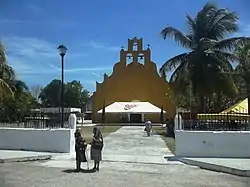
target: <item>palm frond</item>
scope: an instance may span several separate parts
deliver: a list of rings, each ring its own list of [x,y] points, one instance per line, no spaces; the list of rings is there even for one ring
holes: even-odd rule
[[[166,71],[171,71],[180,65],[180,64],[185,63],[187,55],[189,54],[187,53],[183,53],[181,54],[169,59],[169,60],[164,63],[160,69],[160,74],[163,70]]]
[[[0,95],[1,97],[6,94],[11,93],[9,94],[13,95],[13,91],[9,85],[8,85],[6,81],[0,78]]]
[[[210,24],[208,24],[211,18],[211,17],[217,9],[216,5],[212,3],[206,3],[202,10],[198,12],[195,18],[196,26],[196,28],[194,32],[194,38],[195,42],[198,42],[201,38],[206,37],[208,37],[207,30],[208,32],[209,25]]]
[[[208,17],[208,15],[209,15],[218,9],[215,3],[214,3],[209,2],[205,4],[201,11],[199,11],[196,17],[199,18],[203,19],[204,17]]]
[[[236,54],[234,53],[227,52],[218,50],[211,50],[213,51],[209,53],[214,55],[214,57],[215,57],[222,62],[220,63],[222,64],[227,63],[229,67],[230,64],[230,68],[231,66],[232,68],[231,63],[237,62],[238,60],[238,58]]]
[[[221,18],[221,15],[224,15],[226,10],[227,9],[216,9],[218,8],[214,9],[213,13],[210,17],[210,19],[208,25],[209,26],[210,26],[208,30],[209,31],[211,31],[214,25],[218,20],[218,18]]]
[[[176,69],[171,76],[169,82],[174,88],[175,91],[179,92],[184,89],[184,91],[186,87],[190,82],[189,77],[189,73],[188,64],[186,63],[184,63],[177,67]]]
[[[232,51],[237,49],[238,47],[243,45],[246,41],[250,41],[250,37],[232,37],[234,38],[230,38],[219,41],[214,45],[214,48],[220,50],[227,50]]]
[[[171,74],[170,81],[168,81],[172,83],[177,82],[175,83],[180,82],[181,82],[188,79],[189,75],[188,64],[186,63],[184,63],[182,64],[176,68],[172,75]]]
[[[221,91],[226,92],[227,88],[230,93],[234,93],[236,92],[235,87],[235,85],[229,85],[232,83],[230,74],[223,74],[222,71],[224,70],[228,72],[230,72],[233,70],[231,66],[230,62],[223,62],[220,58],[220,56],[215,53],[204,53],[204,54],[203,58],[199,57],[200,61],[202,61],[202,63],[196,63],[196,66],[193,66],[190,73],[192,82],[193,84],[193,91],[196,93],[203,93],[203,94],[208,96],[213,93],[219,91]]]
[[[222,14],[218,16],[218,19],[214,22],[212,27],[210,31],[209,30],[210,34],[212,32],[216,33],[216,34],[218,38],[216,39],[222,39],[229,34],[230,34],[234,33],[238,31],[239,27],[237,22],[239,18],[238,17],[236,13],[237,12],[229,12],[226,8],[225,10]]]
[[[229,34],[236,32],[238,29],[238,25],[237,20],[238,22],[238,17],[236,13],[229,10],[230,9],[224,8],[220,9],[216,7],[212,9],[211,10],[207,16],[206,21],[207,19],[210,20],[206,22],[205,26],[203,26],[206,35],[203,36],[207,37],[210,36],[210,38],[217,40],[223,39],[223,38]]]
[[[174,39],[178,44],[188,49],[191,49],[192,47],[192,42],[188,36],[187,36],[183,33],[177,29],[173,27],[168,27],[164,28],[161,32],[161,36],[162,35],[164,39],[168,38],[166,37]]]
[[[189,29],[189,33],[190,35],[194,35],[196,33],[194,33],[196,29],[196,23],[194,19],[190,16],[187,14],[186,13],[186,17]]]
[[[205,50],[213,48],[213,46],[218,42],[215,40],[210,38],[204,37],[200,39],[197,45],[197,49],[200,50]]]
[[[208,3],[204,6],[204,7],[197,15],[195,19],[196,25],[196,30],[194,31],[195,35],[194,34],[196,43],[197,42],[203,37],[207,37],[215,40],[219,40],[222,39],[229,34],[233,33],[238,30],[238,23],[237,25],[238,18],[235,12],[231,12],[227,9],[220,9],[216,6],[214,4]]]
[[[250,82],[250,41],[248,40],[247,40],[243,43],[245,44],[240,45],[235,51],[235,53],[238,57],[239,61],[239,63],[235,69],[235,72],[239,73],[241,76],[245,81],[246,82]]]
[[[239,44],[238,45],[234,52],[236,53],[238,57],[241,64],[246,64],[247,61],[250,61],[250,38],[245,38],[247,39],[243,40],[243,42]]]
[[[0,40],[0,64],[6,64],[7,60],[6,61],[6,56],[5,49],[2,43],[1,42]]]
[[[4,64],[3,66],[2,64],[1,74],[2,78],[8,79],[11,80],[15,79],[15,73],[12,67],[6,64]]]
[[[28,91],[29,89],[27,85],[25,85],[27,84],[20,80],[14,80],[12,84],[13,84],[14,87],[18,90],[23,90]]]

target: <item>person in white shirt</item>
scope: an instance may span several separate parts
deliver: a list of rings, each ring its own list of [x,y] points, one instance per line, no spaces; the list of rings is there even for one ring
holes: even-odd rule
[[[152,124],[150,120],[147,119],[145,123],[145,130],[147,134],[147,136],[150,136],[152,128]]]

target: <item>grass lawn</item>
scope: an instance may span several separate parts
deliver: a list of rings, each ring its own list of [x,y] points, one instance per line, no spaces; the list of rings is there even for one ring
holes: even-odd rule
[[[165,128],[164,128],[160,126],[154,126],[153,128],[153,132],[158,133],[156,134],[161,135],[162,140],[163,139],[166,144],[166,145],[173,154],[174,154],[175,150],[175,139],[172,137],[167,137],[165,134],[165,130],[166,132]]]
[[[88,144],[89,143],[92,141],[93,127],[94,126],[90,127],[92,126],[87,126],[85,127],[81,127],[81,131],[82,135]],[[108,135],[113,132],[114,132],[120,128],[122,127],[120,126],[97,126],[100,127],[103,137],[104,137]]]

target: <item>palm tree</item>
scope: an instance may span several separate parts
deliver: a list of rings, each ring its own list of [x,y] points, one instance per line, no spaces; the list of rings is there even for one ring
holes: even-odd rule
[[[10,86],[7,82],[10,80],[13,80],[15,76],[15,74],[12,68],[7,64],[6,55],[4,47],[0,41],[0,93],[2,94],[9,93],[7,92],[13,93],[13,91]]]
[[[230,94],[237,93],[237,88],[230,74],[226,74],[222,72],[232,72],[233,70],[231,63],[238,59],[236,57],[231,51],[246,38],[242,37],[226,38],[229,34],[235,33],[238,29],[238,23],[237,25],[238,18],[235,12],[232,12],[227,9],[220,9],[215,5],[211,3],[207,3],[203,8],[193,19],[190,15],[186,15],[188,26],[188,31],[186,34],[173,27],[169,26],[163,29],[161,33],[164,39],[171,38],[174,40],[188,51],[171,58],[164,63],[160,70],[161,74],[164,71],[174,71],[169,81],[180,91],[191,83],[193,94],[199,97],[200,105],[200,112],[205,112],[205,97],[210,97],[213,93],[221,92]]]
[[[238,57],[238,61],[239,63],[235,69],[236,75],[239,76],[240,74],[240,78],[243,79],[244,85],[244,86],[246,89],[247,96],[248,100],[248,109],[249,109],[250,106],[250,41],[246,41],[243,45],[240,46],[236,49],[236,53]],[[249,110],[248,111],[249,116],[250,114],[250,110]]]
[[[24,82],[20,80],[10,80],[12,81],[8,84],[10,85],[12,90],[15,92],[16,92],[20,93],[25,91],[29,91],[29,89],[25,82]]]

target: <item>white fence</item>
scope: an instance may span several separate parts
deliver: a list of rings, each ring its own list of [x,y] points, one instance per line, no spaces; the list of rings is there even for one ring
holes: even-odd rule
[[[70,153],[74,151],[74,145],[75,143],[74,134],[76,126],[76,118],[75,114],[71,114],[69,118],[69,128],[48,129],[26,128],[12,128],[4,127],[0,128],[0,149],[11,150],[22,150],[33,151],[63,153]]]
[[[20,128],[0,128],[0,149],[15,150],[23,150],[32,151],[49,152],[67,153],[75,151],[74,150],[74,129],[40,129]]]
[[[176,156],[189,157],[218,157],[239,158],[250,158],[250,131],[189,131],[175,130],[175,149]]]

